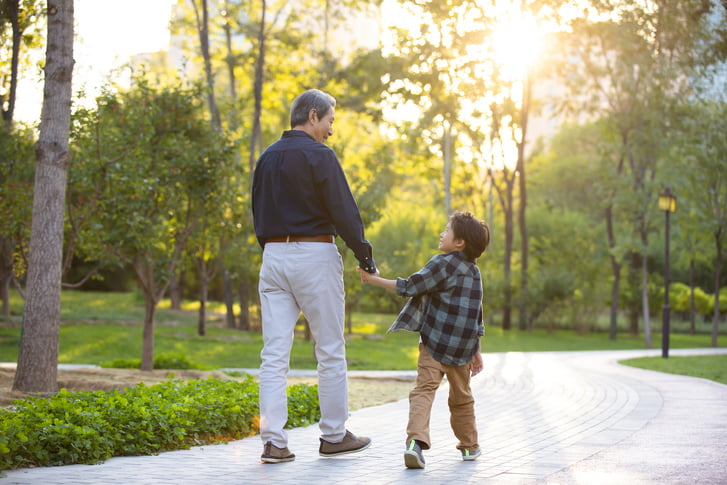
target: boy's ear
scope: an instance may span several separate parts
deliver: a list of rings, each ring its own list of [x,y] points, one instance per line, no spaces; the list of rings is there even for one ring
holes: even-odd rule
[[[454,239],[453,242],[455,246],[458,251],[462,251],[466,247],[466,243],[464,239]]]

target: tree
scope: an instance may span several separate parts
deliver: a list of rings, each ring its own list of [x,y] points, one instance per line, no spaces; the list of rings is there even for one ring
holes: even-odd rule
[[[27,294],[24,312],[22,337],[13,389],[25,392],[53,392],[57,390],[58,334],[60,323],[61,266],[63,246],[63,219],[69,150],[68,146],[70,125],[73,62],[73,0],[51,0],[48,5],[48,43],[46,57],[44,91],[39,139],[36,145],[37,164],[35,177],[34,198],[27,284]]]
[[[2,315],[10,317],[9,295],[10,285],[12,281],[24,296],[19,280],[24,276],[27,266],[27,251],[32,215],[34,164],[35,158],[33,148],[36,136],[34,130],[22,127],[16,123],[10,125],[4,123],[0,125],[0,297],[2,303]]]
[[[418,107],[420,111],[417,122],[421,138],[435,156],[441,159],[441,193],[446,216],[452,212],[452,190],[451,183],[455,158],[460,140],[460,133],[465,130],[473,113],[466,107],[480,105],[479,100],[489,92],[484,84],[481,66],[485,60],[478,54],[472,55],[472,47],[484,43],[490,19],[486,18],[476,3],[468,0],[458,0],[445,5],[440,2],[432,1],[405,3],[405,8],[418,23],[410,31],[403,26],[395,27],[396,43],[390,59],[391,81],[387,96],[392,100]]]
[[[611,254],[603,215],[604,209],[612,204],[610,197],[613,165],[609,153],[609,135],[602,121],[579,125],[567,124],[549,141],[547,149],[533,158],[530,173],[530,191],[534,203],[529,207],[530,232],[532,251],[531,278],[532,284],[527,294],[529,326],[533,325],[535,317],[542,313],[538,302],[550,300],[544,293],[560,290],[574,283],[574,290],[570,295],[565,292],[554,294],[568,303],[576,328],[582,331],[588,330],[590,323],[596,320],[608,298],[608,269],[605,264]],[[562,269],[567,269],[568,275],[561,274]]]
[[[37,46],[41,36],[38,31],[41,17],[41,6],[39,0],[3,0],[0,4],[0,70],[10,73],[0,77],[0,112],[2,113],[3,127],[0,131],[0,164],[0,182],[3,195],[1,205],[11,204],[2,209],[5,216],[0,224],[0,297],[3,307],[2,314],[9,317],[9,290],[11,281],[17,276],[14,267],[21,271],[25,264],[20,255],[28,238],[23,235],[26,224],[29,228],[31,218],[29,210],[32,198],[32,163],[27,156],[29,130],[16,129],[14,118],[19,76],[25,51]]]
[[[713,246],[713,279],[714,303],[711,345],[716,348],[719,333],[721,277],[725,258],[725,242],[727,238],[727,153],[727,141],[724,135],[727,131],[727,103],[721,100],[696,103],[688,108],[689,114],[684,117],[684,144],[678,144],[675,154],[682,162],[678,164],[679,168],[668,171],[673,175],[679,174],[677,185],[684,195],[680,197],[680,212],[690,214],[691,223],[696,225],[695,230],[704,235],[709,235]]]
[[[2,76],[0,83],[0,109],[3,121],[7,124],[11,124],[14,118],[14,114],[17,97],[17,90],[22,59],[23,51],[37,46],[40,35],[38,28],[40,24],[39,20],[43,17],[41,2],[37,0],[3,0],[0,4],[0,38],[3,52],[0,56],[0,64],[10,63],[9,76]],[[6,59],[5,46],[10,46],[9,59]],[[6,29],[9,23],[10,29],[9,35]],[[10,42],[5,42],[9,36]]]
[[[218,188],[226,179],[223,169],[229,166],[227,144],[202,116],[202,90],[178,87],[154,88],[144,79],[135,79],[134,86],[126,93],[107,92],[99,98],[96,111],[87,117],[94,122],[83,125],[74,144],[80,148],[73,169],[74,177],[92,180],[89,184],[101,186],[96,219],[88,223],[83,239],[86,254],[93,254],[93,248],[109,248],[116,261],[126,265],[134,271],[145,301],[142,359],[142,370],[151,370],[153,366],[154,344],[154,315],[158,304],[189,247],[190,241],[206,222],[211,227],[219,220],[209,218],[209,211],[215,211],[220,207],[216,201]],[[197,237],[193,253],[198,254],[207,239]]]
[[[693,78],[698,77],[699,68],[709,61],[704,40],[708,30],[707,20],[712,6],[700,0],[665,0],[655,4],[645,1],[591,2],[590,15],[572,22],[573,33],[562,40],[569,42],[563,51],[562,80],[567,88],[565,106],[583,108],[591,115],[602,116],[613,123],[613,132],[618,134],[622,155],[617,158],[619,176],[629,180],[629,191],[618,196],[625,204],[618,208],[625,212],[631,228],[631,266],[633,273],[641,275],[641,298],[646,346],[651,347],[648,294],[648,252],[649,234],[654,230],[656,190],[655,185],[657,162],[666,152],[669,127],[677,102],[694,90]],[[619,280],[619,265],[614,265],[614,282]],[[606,217],[613,217],[613,210],[606,210]]]

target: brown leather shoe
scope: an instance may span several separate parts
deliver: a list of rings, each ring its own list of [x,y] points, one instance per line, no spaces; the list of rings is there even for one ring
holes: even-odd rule
[[[269,441],[264,444],[264,451],[260,458],[263,463],[275,463],[286,462],[295,460],[295,454],[291,453],[287,447],[279,448],[272,444],[273,443]]]
[[[337,443],[332,443],[320,438],[319,455],[325,457],[330,457],[352,453],[358,452],[368,448],[371,444],[371,439],[366,437],[358,437],[349,431],[347,430],[343,440]]]

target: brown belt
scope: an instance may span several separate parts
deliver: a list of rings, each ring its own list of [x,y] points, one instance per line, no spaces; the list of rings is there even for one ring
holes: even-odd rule
[[[330,235],[303,236],[294,235],[284,237],[270,238],[265,240],[266,243],[285,242],[315,242],[334,243],[334,236]]]

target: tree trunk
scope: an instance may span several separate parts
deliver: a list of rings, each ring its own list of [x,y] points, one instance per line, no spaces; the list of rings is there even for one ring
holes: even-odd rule
[[[11,238],[0,236],[0,300],[2,300],[2,315],[6,318],[10,318],[10,307],[9,296],[10,285],[13,275],[13,250],[14,244]]]
[[[513,234],[514,230],[512,204],[512,192],[511,187],[508,187],[508,192],[507,196],[509,200],[508,208],[505,212],[505,233],[504,256],[504,294],[503,315],[502,328],[505,330],[510,330],[512,325],[511,321],[512,309],[512,289],[511,282],[512,274],[511,265],[513,242]]]
[[[494,244],[494,222],[494,202],[493,191],[494,181],[491,174],[489,175],[488,200],[488,217],[490,232],[490,243],[489,248],[491,252]],[[494,318],[494,312],[489,310],[489,324],[494,326],[495,323]]]
[[[11,125],[14,117],[14,111],[16,98],[18,79],[19,63],[20,47],[22,39],[22,33],[19,22],[20,0],[8,0],[5,4],[6,15],[11,25],[12,31],[12,43],[10,83],[7,95],[7,109],[0,105],[2,112],[2,117],[6,124]]]
[[[13,389],[23,392],[57,392],[58,333],[60,324],[60,307],[65,195],[69,154],[70,110],[71,106],[73,61],[73,0],[49,0],[47,10],[48,35],[45,70],[44,95],[38,141],[36,145],[36,169],[26,296],[21,342]]]
[[[140,287],[143,293],[145,302],[145,314],[142,345],[141,370],[150,371],[154,369],[154,349],[155,345],[154,332],[154,328],[155,324],[154,320],[156,308],[159,301],[167,289],[165,285],[160,287],[156,284],[156,280],[153,263],[147,263],[153,259],[148,255],[140,255],[135,258],[132,265]],[[169,268],[168,274],[172,274],[175,268]]]
[[[218,133],[221,133],[221,117],[216,102],[214,88],[214,79],[211,62],[209,43],[209,17],[207,4],[207,0],[201,0],[201,19],[199,9],[195,0],[193,2],[200,45],[204,66],[207,85],[207,93],[208,103],[211,115],[212,128]]]
[[[254,166],[257,155],[257,148],[260,144],[261,130],[260,120],[261,116],[262,93],[264,78],[263,79],[266,48],[265,42],[266,8],[266,1],[262,0],[261,5],[261,17],[258,35],[258,54],[255,65],[254,90],[254,111],[252,123],[252,133],[250,141],[250,150],[248,163],[251,175],[253,172]]]
[[[610,262],[613,273],[611,296],[610,322],[609,327],[609,339],[616,340],[617,336],[618,314],[620,285],[621,271],[621,265],[618,260],[617,255],[614,253],[616,245],[615,240],[615,234],[613,224],[613,208],[610,204],[605,211]]]
[[[200,291],[198,319],[198,336],[206,336],[206,305],[208,298],[208,292],[210,280],[210,276],[208,272],[207,263],[204,256],[204,251],[198,261],[198,273],[200,281]]]
[[[236,58],[233,51],[232,42],[232,28],[229,19],[229,6],[226,0],[223,14],[225,19],[223,27],[225,34],[226,58],[228,77],[229,97],[232,102],[228,114],[228,125],[232,133],[236,132],[239,122],[239,114],[237,109],[236,78],[235,74]],[[223,297],[226,309],[226,327],[232,329],[236,328],[234,309],[234,299],[232,281],[223,256],[221,256],[223,291]],[[240,150],[235,150],[234,155],[235,163],[235,167],[241,167],[241,157]],[[222,255],[226,254],[227,243],[224,237],[221,237],[220,246]]]
[[[249,285],[246,280],[242,279],[239,285],[240,312],[239,319],[239,329],[245,331],[250,331],[249,300]]]
[[[519,306],[519,330],[526,330],[528,327],[527,302],[528,284],[528,262],[529,244],[526,218],[527,196],[525,161],[525,150],[529,117],[529,113],[532,88],[532,83],[530,75],[526,77],[523,87],[523,100],[521,110],[521,118],[520,122],[521,134],[521,139],[518,145],[518,162],[517,162],[519,181],[520,202],[519,211],[519,224],[521,243],[521,274]]]
[[[635,336],[639,336],[639,308],[635,300],[631,300],[629,307],[629,322],[631,335]],[[634,283],[640,270],[640,260],[638,252],[632,251],[631,254],[631,263],[629,269],[629,276],[631,284],[631,288],[637,287]]]
[[[306,342],[310,342],[313,340],[311,331],[310,324],[306,317],[303,314],[302,324],[303,322],[304,330],[304,339]],[[315,349],[313,354],[315,358]]]
[[[154,318],[156,307],[156,302],[154,296],[145,292],[145,315],[143,331],[142,350],[141,366],[140,367],[142,371],[152,371],[154,368],[154,348],[155,344],[154,339]]]
[[[690,261],[689,285],[690,287],[689,308],[690,318],[690,334],[694,336],[696,332],[695,317],[695,294],[694,290],[695,288],[694,281],[695,263],[693,257]]]
[[[447,218],[452,214],[451,198],[451,183],[452,161],[452,144],[451,123],[445,122],[444,125],[444,130],[442,143],[443,151],[443,185],[445,208],[445,214]]]
[[[513,172],[511,177],[510,172],[505,168],[502,173],[504,188],[494,183],[493,177],[493,185],[497,191],[504,218],[504,262],[503,267],[504,289],[504,294],[502,324],[503,330],[511,330],[511,324],[512,306],[511,265],[514,227],[513,216],[513,190],[516,174]]]
[[[183,271],[176,271],[172,274],[169,285],[170,308],[174,310],[180,310],[183,296],[183,284],[184,276]]]
[[[18,79],[18,73],[20,46],[22,35],[19,23],[19,14],[20,0],[8,0],[5,7],[7,16],[12,28],[11,74],[7,97],[7,109],[1,105],[2,118],[7,125],[11,126],[13,121]],[[9,235],[0,235],[0,298],[2,302],[2,315],[8,319],[10,315],[9,291],[13,273],[13,251],[15,244],[14,239]]]
[[[224,21],[223,29],[225,34],[225,42],[227,53],[225,61],[228,71],[229,93],[231,100],[235,101],[237,97],[236,94],[236,79],[234,69],[236,65],[236,62],[232,47],[232,34],[230,22],[228,21],[229,9],[226,1],[223,15],[225,20]]]
[[[712,329],[712,334],[711,343],[712,347],[717,347],[718,343],[719,324],[720,316],[719,300],[721,284],[721,273],[723,261],[723,251],[722,228],[720,227],[715,234],[716,261],[715,268],[714,290],[715,296]]]
[[[226,324],[227,328],[234,329],[236,325],[234,313],[234,305],[231,278],[229,272],[226,268],[223,268],[222,274],[224,301],[226,309]]]
[[[645,245],[643,249],[641,269],[642,278],[641,282],[642,304],[645,341],[646,348],[652,348],[652,343],[650,323],[649,298],[648,293],[648,259],[646,255],[647,249]]]
[[[353,306],[351,303],[347,302],[345,304],[345,319],[347,331],[348,334],[351,335],[353,334],[353,326],[352,322]]]
[[[198,315],[198,336],[206,336],[206,305],[208,297],[208,289],[209,285],[207,280],[204,277],[200,283],[200,303]]]

